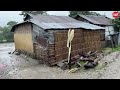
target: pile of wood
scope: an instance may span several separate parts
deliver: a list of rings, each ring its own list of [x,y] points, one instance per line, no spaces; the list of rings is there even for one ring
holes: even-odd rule
[[[87,62],[84,66],[86,69],[91,68],[93,68],[98,65],[98,60],[102,59],[101,58],[97,52],[98,51],[92,52],[90,50],[90,52],[83,54],[85,53],[80,54],[82,53],[78,54],[80,55],[80,61],[84,61]]]
[[[96,51],[94,52],[90,51],[87,53],[83,53],[83,52],[78,54],[78,55],[72,58],[71,59],[71,65],[76,67],[77,68],[84,67],[86,69],[93,68],[98,65],[98,61],[102,59],[103,57],[104,56]],[[64,70],[69,69],[69,65],[68,65],[67,61],[65,62],[59,62],[57,65],[60,67],[62,67],[60,68]]]

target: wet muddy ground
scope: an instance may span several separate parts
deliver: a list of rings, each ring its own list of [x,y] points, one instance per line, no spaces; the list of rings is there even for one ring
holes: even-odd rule
[[[28,60],[22,57],[22,56],[23,55],[19,56],[12,54],[8,54],[9,52],[13,52],[15,50],[14,47],[14,43],[6,43],[4,44],[0,44],[0,78],[12,78],[10,76],[15,72],[16,72],[25,68],[30,67],[35,65],[39,65],[38,64],[37,60],[28,59],[30,60]]]
[[[87,70],[81,69],[75,73],[68,73],[68,70],[63,71],[58,67],[49,67],[43,64],[41,64],[40,65],[39,60],[32,59],[24,55],[20,55],[8,54],[8,52],[13,52],[14,50],[14,43],[6,43],[4,44],[0,44],[0,79],[120,79],[120,52],[117,51],[105,56],[99,63],[99,65],[94,69]],[[105,64],[106,63],[108,64]]]

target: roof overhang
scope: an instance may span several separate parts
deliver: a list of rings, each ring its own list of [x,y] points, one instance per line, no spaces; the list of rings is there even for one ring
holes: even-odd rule
[[[23,24],[28,23],[33,23],[29,21],[25,21],[21,23],[19,23],[17,24],[12,27],[11,32],[14,32],[16,28],[17,27]]]
[[[15,30],[15,28],[23,24],[27,23],[31,23],[36,25],[45,30],[54,30],[57,29],[55,30],[60,29],[82,29],[80,28],[91,30],[105,29],[105,28],[95,25],[88,23],[83,23],[85,22],[79,23],[40,23],[35,21],[27,20],[29,21],[25,21],[21,23],[14,25],[11,30],[13,33]]]
[[[78,14],[74,16],[75,19],[79,18],[80,17],[87,20],[87,21],[90,22],[91,24],[94,24],[94,25],[101,25],[101,26],[113,26],[115,24],[111,23],[111,24],[103,24],[98,22],[98,21],[93,20],[87,17],[87,15],[80,15]],[[111,18],[105,17],[105,18],[110,19]],[[93,22],[91,22],[92,20]],[[94,22],[94,23],[93,23]]]

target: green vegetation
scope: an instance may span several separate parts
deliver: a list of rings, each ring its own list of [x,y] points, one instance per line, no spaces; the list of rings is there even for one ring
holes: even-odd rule
[[[102,52],[106,55],[116,51],[120,51],[120,45],[119,45],[115,48],[106,48],[102,49]]]
[[[104,68],[108,66],[104,63],[99,63],[95,68],[95,70],[99,70],[106,69]]]
[[[69,16],[72,17],[76,16],[77,14],[86,15],[93,15],[100,16],[100,14],[95,12],[87,11],[68,11],[70,12]]]
[[[14,25],[18,23],[14,21],[11,21],[7,23],[7,26],[1,27],[0,28],[0,43],[7,42],[13,42],[14,40],[14,36],[13,32],[10,32],[13,25],[14,27]]]
[[[35,15],[38,14],[47,15],[47,12],[46,14],[47,11],[22,11],[20,15],[23,15],[25,17],[27,14],[28,13]]]
[[[120,11],[119,13],[119,17],[115,19],[113,19],[114,25],[115,30],[118,32],[120,31]]]
[[[112,52],[119,51],[120,51],[120,45],[118,46],[117,47],[112,49]]]

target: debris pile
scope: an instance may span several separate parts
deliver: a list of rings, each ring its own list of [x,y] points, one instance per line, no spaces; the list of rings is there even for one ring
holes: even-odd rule
[[[98,65],[98,61],[102,59],[103,58],[103,54],[102,53],[98,53],[97,51],[92,52],[92,51],[87,52],[89,53],[83,53],[83,52],[78,54],[78,55],[72,58],[71,59],[71,64],[73,68],[74,66],[74,69],[71,69],[71,72],[73,72],[80,69],[81,68],[90,69],[88,68],[93,68]],[[63,61],[65,62],[59,62],[57,65],[63,70],[69,69],[69,65],[68,65],[67,61]]]
[[[19,55],[21,54],[21,52],[17,50],[12,51],[14,52],[8,52],[8,54],[12,54]]]

